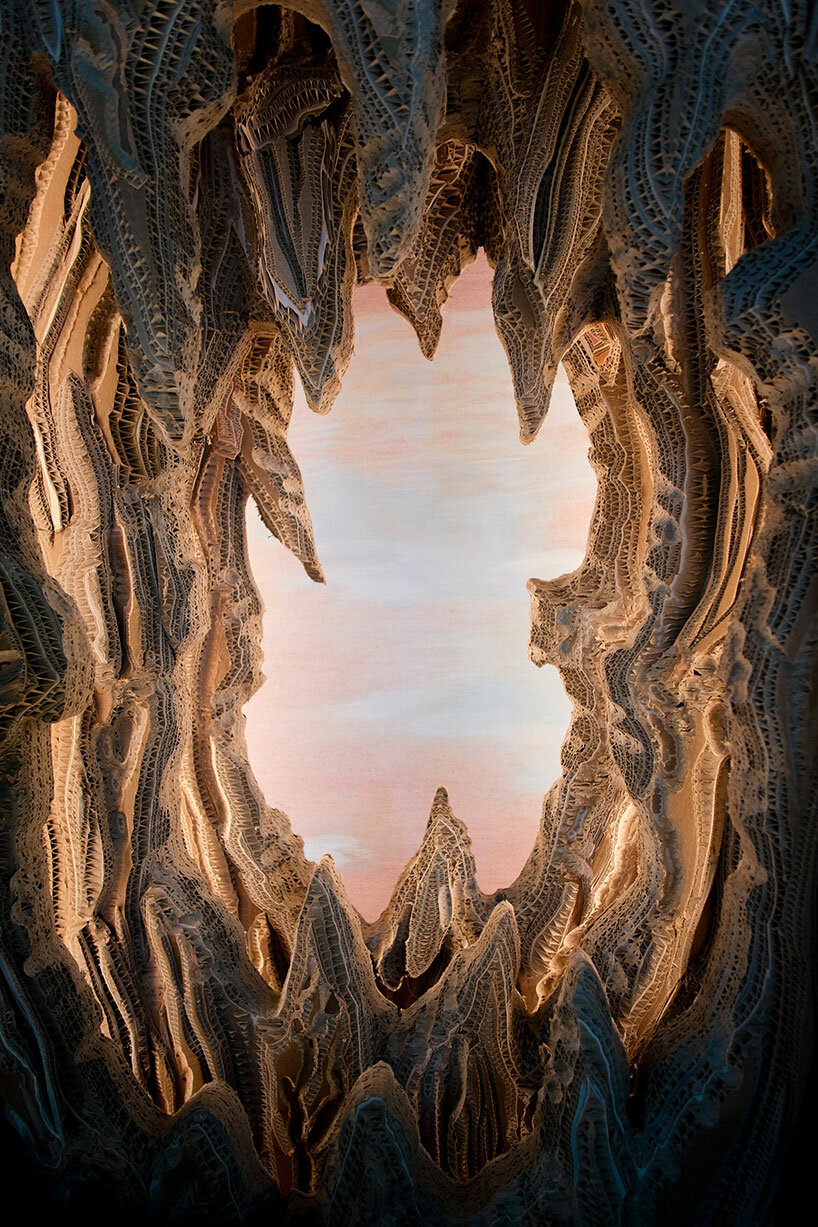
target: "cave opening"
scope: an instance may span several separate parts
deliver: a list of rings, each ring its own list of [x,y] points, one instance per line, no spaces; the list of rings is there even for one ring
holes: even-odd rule
[[[621,7],[556,1],[1,4],[0,721],[3,799],[0,1067],[9,1116],[36,1156],[45,1187],[96,1189],[105,1213],[135,1211],[142,1222],[764,1222],[801,1149],[780,1161],[806,1119],[814,965],[816,519],[815,50],[802,14],[734,6],[658,10],[649,29]],[[500,733],[475,738],[478,752],[433,772],[412,797],[413,746],[431,731],[441,754],[463,739],[462,715],[412,701],[451,690],[466,700],[466,717],[505,715],[526,693],[485,628],[514,630],[515,663],[542,694],[555,664],[574,707],[554,784],[521,867],[505,813],[486,820],[487,777],[505,751]],[[267,695],[287,677],[304,716],[270,703],[251,753],[260,777],[285,739],[334,820],[342,800],[378,836],[372,867],[391,898],[364,902],[338,825],[309,831],[310,813],[266,782],[267,805],[247,758],[244,710],[261,683],[262,616],[246,540],[248,497],[277,544]],[[506,383],[494,394],[484,363],[506,366],[488,329],[442,387],[459,297],[478,270],[509,360],[523,441],[540,427],[559,359],[590,440],[598,484],[586,547],[566,453],[548,445],[556,405],[532,448],[519,448]],[[505,530],[540,526],[540,512],[504,512],[497,470],[519,494],[539,456],[570,488],[579,567],[543,558],[541,534],[515,576],[522,537]],[[441,354],[432,367],[388,337],[374,279],[431,355],[438,341],[440,307],[454,283]],[[367,814],[350,782],[374,759],[391,791]],[[340,751],[316,736],[322,706],[351,731]],[[369,736],[408,719],[391,760]],[[388,393],[374,394],[367,336],[375,336]],[[359,580],[357,608],[339,613],[347,562]],[[286,609],[287,566],[300,576],[305,603]],[[419,611],[432,605],[431,629],[451,634],[433,651]],[[506,742],[542,769],[512,720]],[[393,824],[405,843],[391,866],[382,854]],[[416,620],[414,647],[399,635],[401,615]],[[508,570],[508,608],[490,602]],[[353,347],[353,296],[359,347],[338,399]]]
[[[452,287],[439,349],[431,365],[418,353],[416,337],[376,284],[360,287],[355,297],[356,350],[330,418],[311,414],[299,388],[288,437],[301,470],[326,585],[313,583],[295,557],[270,536],[251,499],[247,514],[250,566],[265,605],[263,643],[265,681],[245,708],[249,759],[268,803],[286,812],[312,860],[330,852],[359,911],[372,921],[386,905],[398,876],[420,843],[435,789],[443,785],[472,840],[481,889],[491,892],[514,881],[534,843],[545,793],[560,773],[560,752],[572,709],[554,665],[535,668],[528,657],[529,615],[526,581],[568,573],[582,562],[597,483],[587,459],[588,436],[561,368],[548,417],[535,443],[523,448],[517,437],[511,377],[491,312],[491,269],[482,251]]]

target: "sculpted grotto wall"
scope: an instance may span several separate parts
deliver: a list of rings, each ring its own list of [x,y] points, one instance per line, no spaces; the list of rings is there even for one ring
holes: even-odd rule
[[[0,702],[3,795],[0,1055],[8,1114],[60,1186],[89,1180],[124,1209],[168,1219],[240,1220],[256,1213],[329,1224],[767,1222],[809,1059],[815,885],[815,493],[816,29],[813,9],[728,0],[719,6],[625,0],[300,0],[281,6],[211,0],[6,0],[0,8],[1,311]],[[584,562],[573,574],[531,584],[531,659],[557,665],[574,707],[559,780],[545,798],[538,837],[519,879],[491,897],[478,890],[466,826],[440,789],[421,845],[376,923],[363,924],[329,858],[310,864],[285,815],[267,806],[247,765],[241,710],[260,677],[260,607],[243,536],[247,498],[314,579],[321,576],[297,463],[286,443],[296,369],[313,410],[329,411],[353,349],[352,287],[377,277],[433,357],[448,288],[481,246],[494,269],[493,310],[512,371],[523,443],[536,435],[561,361],[588,430],[599,491]]]

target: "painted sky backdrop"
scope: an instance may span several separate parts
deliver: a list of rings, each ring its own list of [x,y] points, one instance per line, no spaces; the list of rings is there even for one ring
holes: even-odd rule
[[[597,484],[587,460],[588,439],[561,371],[547,421],[533,445],[520,444],[508,364],[493,324],[490,302],[491,271],[482,253],[456,282],[446,306],[441,342],[433,364],[423,359],[409,324],[390,307],[383,289],[373,283],[355,291],[355,353],[334,408],[326,418],[310,413],[299,386],[288,440],[302,472],[326,586],[310,582],[299,564],[263,526],[251,502],[248,519],[251,565],[264,602],[264,685],[246,706],[249,757],[268,803],[286,812],[311,858],[331,852],[355,904],[367,920],[375,919],[387,902],[397,878],[422,838],[435,790],[443,784],[472,837],[480,886],[489,891],[510,883],[522,868],[537,831],[544,793],[560,773],[559,753],[571,709],[555,668],[536,668],[527,657],[529,617],[528,577],[549,578],[575,568],[582,559]]]

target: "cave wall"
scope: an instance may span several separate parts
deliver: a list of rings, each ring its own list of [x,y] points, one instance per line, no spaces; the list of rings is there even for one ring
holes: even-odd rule
[[[809,1061],[814,969],[816,575],[816,13],[812,6],[620,0],[297,0],[281,6],[214,0],[6,0],[0,8],[0,710],[2,805],[0,1060],[7,1115],[62,1197],[97,1186],[114,1205],[171,1221],[268,1217],[319,1223],[755,1224],[769,1220]],[[433,359],[448,288],[481,246],[494,269],[493,312],[511,367],[523,444],[535,438],[561,361],[588,431],[599,489],[584,562],[572,575],[530,583],[532,661],[557,665],[574,708],[558,781],[545,798],[539,835],[519,879],[489,897],[477,887],[466,824],[439,789],[422,844],[374,925],[360,920],[329,857],[313,866],[286,817],[262,797],[247,763],[241,707],[261,682],[261,611],[243,536],[246,499],[315,581],[323,579],[297,462],[286,443],[296,370],[314,411],[329,412],[353,348],[352,288],[376,277]]]

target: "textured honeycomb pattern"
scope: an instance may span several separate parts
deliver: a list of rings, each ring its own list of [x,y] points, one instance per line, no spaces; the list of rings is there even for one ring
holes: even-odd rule
[[[258,6],[251,0],[5,0],[0,6],[0,754],[0,1068],[9,1115],[56,1188],[104,1188],[108,1206],[170,1221],[300,1221],[337,1227],[403,1224],[760,1224],[768,1221],[808,1062],[816,840],[816,348],[818,27],[812,6],[733,0],[320,0]],[[599,488],[584,561],[573,574],[530,583],[532,660],[557,665],[574,706],[559,780],[544,799],[541,828],[520,878],[491,897],[479,890],[466,826],[439,788],[422,842],[377,923],[360,920],[329,857],[313,866],[287,819],[261,796],[246,759],[241,708],[261,680],[261,612],[243,537],[247,499],[315,581],[323,578],[297,462],[286,442],[297,370],[313,410],[329,411],[353,349],[352,288],[377,277],[432,359],[449,287],[482,245],[492,265],[495,322],[509,357],[523,443],[536,435],[561,361],[588,431]]]

